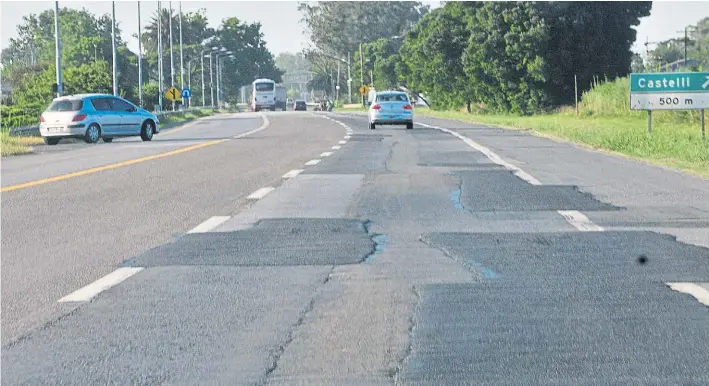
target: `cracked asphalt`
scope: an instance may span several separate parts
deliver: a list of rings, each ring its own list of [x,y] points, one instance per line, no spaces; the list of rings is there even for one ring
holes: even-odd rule
[[[71,146],[2,162],[3,187],[168,151],[221,138],[232,139],[176,155],[4,193],[2,203],[2,384],[267,385],[709,385],[709,304],[702,304],[702,290],[709,290],[709,205],[707,180],[517,132],[421,117],[413,131],[396,126],[370,131],[362,114],[285,113],[225,115],[200,121],[148,144],[128,140],[94,146]],[[487,149],[488,156],[435,126],[453,130]],[[521,169],[541,182],[538,186],[518,177],[508,165]],[[263,130],[237,139],[232,138],[265,125]],[[82,301],[58,302],[70,293]]]

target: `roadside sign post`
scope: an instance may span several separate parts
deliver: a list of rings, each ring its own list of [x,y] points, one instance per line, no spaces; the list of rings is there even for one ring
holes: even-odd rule
[[[689,110],[696,109],[702,111],[702,134],[704,138],[704,129],[703,110],[709,107],[709,72],[668,72],[664,73],[636,73],[630,74],[630,110],[648,110],[648,133],[652,133],[652,110]]]
[[[701,109],[700,115],[701,123],[702,139],[706,138],[705,133],[705,109]]]
[[[181,91],[174,87],[170,87],[164,94],[165,98],[166,98],[174,103],[176,101],[181,99],[182,95]]]
[[[187,101],[191,106],[191,95],[192,97],[191,91],[189,88],[185,88],[181,90],[181,97],[187,100]]]

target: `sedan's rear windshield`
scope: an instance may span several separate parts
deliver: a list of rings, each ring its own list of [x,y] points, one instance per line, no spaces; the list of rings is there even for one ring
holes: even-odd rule
[[[408,102],[408,97],[404,94],[379,94],[381,95],[377,95],[376,100],[378,102]]]
[[[46,111],[55,112],[78,111],[83,107],[83,100],[58,100],[53,102]]]

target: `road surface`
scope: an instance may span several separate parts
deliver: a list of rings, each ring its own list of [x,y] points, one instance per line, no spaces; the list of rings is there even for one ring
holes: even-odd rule
[[[709,180],[514,131],[428,118],[419,119],[413,131],[391,126],[368,130],[365,117],[358,114],[280,113],[217,115],[159,135],[150,143],[127,139],[97,145],[71,144],[45,148],[38,154],[2,159],[2,384],[271,385],[609,385],[709,385]]]

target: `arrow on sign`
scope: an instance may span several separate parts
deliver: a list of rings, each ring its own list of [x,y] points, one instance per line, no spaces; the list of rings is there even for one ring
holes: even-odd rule
[[[707,81],[702,84],[702,88],[707,88],[708,85],[709,87],[709,76],[706,76]]]

